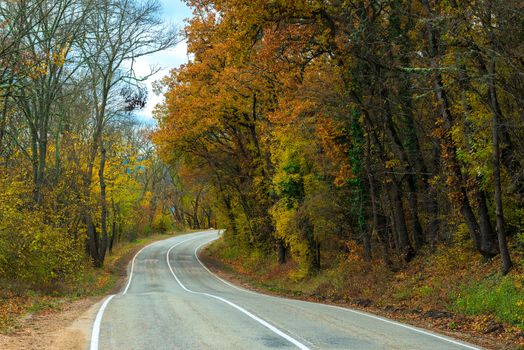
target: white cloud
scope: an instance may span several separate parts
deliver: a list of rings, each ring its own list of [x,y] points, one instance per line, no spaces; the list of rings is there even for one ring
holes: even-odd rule
[[[156,74],[150,77],[145,83],[148,90],[148,100],[146,106],[143,110],[137,112],[136,115],[145,122],[154,123],[152,116],[152,111],[157,104],[163,102],[163,96],[155,95],[152,90],[152,86],[153,82],[161,79],[168,74],[171,69],[176,68],[188,61],[187,50],[187,44],[185,41],[180,43],[176,46],[168,50],[150,55],[139,59],[134,63],[137,74],[143,76],[150,73],[150,67],[161,68]],[[163,12],[162,16],[166,22],[171,23],[181,28],[184,26],[183,20],[192,16],[192,10],[181,0],[160,0],[163,8]]]
[[[168,74],[171,69],[176,68],[188,61],[187,52],[187,43],[183,41],[173,48],[137,59],[134,64],[135,73],[139,76],[144,76],[151,73],[151,68],[158,69],[160,70],[150,77],[144,82],[147,87],[148,93],[148,99],[145,108],[137,112],[136,115],[140,118],[149,123],[153,123],[152,111],[158,103],[163,102],[163,96],[154,95],[152,88],[153,81],[154,82],[161,79]]]

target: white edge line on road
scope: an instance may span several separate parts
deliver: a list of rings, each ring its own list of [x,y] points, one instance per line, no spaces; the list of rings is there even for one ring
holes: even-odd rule
[[[157,241],[145,246],[146,247],[141,248],[134,256],[131,263],[130,273],[129,275],[128,282],[123,292],[122,291],[122,295],[125,295],[130,287],[133,275],[133,270],[136,257],[145,249],[159,242]]]
[[[210,241],[202,243],[197,247],[195,249],[194,254],[196,258],[196,259],[203,268],[215,278],[222,282],[223,283],[237,290],[256,295],[263,295],[235,285],[223,279],[214,273],[205,266],[199,258],[198,255],[198,251],[204,246],[218,239],[220,237],[216,237],[216,238]]]
[[[482,350],[482,348],[472,346],[462,342],[453,340],[453,339],[436,334],[432,332],[385,318],[365,312],[339,306],[294,299],[279,297],[277,299],[283,299],[295,302],[300,302],[309,303],[317,305],[321,305],[364,316],[407,329],[422,334],[426,335],[463,347],[474,350]],[[221,278],[207,268],[198,257],[198,250],[203,246],[219,238],[219,236],[213,240],[205,242],[198,246],[194,251],[196,259],[205,270],[217,279],[229,286],[236,289],[247,293],[254,294],[270,298],[277,298],[277,297],[256,292],[239,287]]]
[[[288,341],[296,346],[302,350],[310,350],[307,346],[301,343],[297,340],[286,334],[264,320],[251,313],[245,309],[221,297],[212,294],[192,291],[185,286],[179,279],[175,273],[172,267],[169,259],[169,255],[172,249],[187,241],[183,241],[178,243],[174,245],[167,251],[166,258],[167,263],[171,273],[181,288],[190,293],[199,295],[203,295],[223,302],[229,305],[238,310],[259,323],[270,330]]]
[[[482,348],[477,347],[458,341],[452,339],[444,336],[441,336],[432,332],[408,325],[395,321],[368,313],[355,310],[334,305],[322,304],[328,307],[338,309],[349,312],[364,316],[385,322],[394,325],[411,330],[415,332],[430,336],[450,343],[470,349],[475,350],[482,350]]]
[[[98,350],[99,342],[99,337],[102,318],[106,307],[111,300],[115,295],[113,295],[115,294],[111,295],[107,298],[105,300],[102,304],[96,316],[93,326],[92,334],[91,335],[90,350]]]
[[[90,350],[98,350],[99,344],[99,339],[101,323],[105,309],[111,300],[116,295],[112,294],[102,304],[100,308],[97,313],[93,326],[91,337],[90,346]],[[136,258],[144,249],[162,241],[158,241],[150,244],[144,247],[137,252],[133,258],[131,266],[130,274],[127,285],[122,294],[122,296],[126,294],[130,286],[133,274],[134,262]],[[200,237],[195,237],[188,239],[179,243],[183,243],[187,241],[193,240]]]

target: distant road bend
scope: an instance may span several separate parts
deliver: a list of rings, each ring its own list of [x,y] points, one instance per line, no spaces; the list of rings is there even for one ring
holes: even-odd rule
[[[269,296],[242,289],[220,279],[207,270],[199,261],[196,254],[198,249],[218,237],[218,231],[204,231],[175,237],[151,244],[137,253],[130,267],[130,276],[123,292],[109,297],[102,303],[94,322],[90,346],[90,350],[123,349],[225,349],[229,350],[238,349],[385,349],[476,349],[480,348],[444,336],[359,311],[333,306]]]

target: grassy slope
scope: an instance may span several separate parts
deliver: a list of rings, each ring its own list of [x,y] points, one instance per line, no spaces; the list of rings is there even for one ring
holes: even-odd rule
[[[331,260],[331,265],[320,272],[297,280],[297,266],[292,261],[282,266],[275,263],[276,256],[260,263],[257,258],[243,255],[226,246],[223,241],[217,241],[203,253],[203,258],[218,273],[227,278],[235,280],[249,287],[271,293],[299,298],[347,305],[363,309],[424,327],[431,328],[490,348],[503,349],[524,349],[524,275],[518,267],[510,275],[503,277],[498,273],[499,263],[498,258],[487,262],[466,246],[440,247],[433,253],[422,254],[401,271],[393,272],[387,269],[378,260],[370,264],[362,261],[357,253]],[[520,257],[514,257],[517,266],[521,266]]]
[[[17,329],[21,320],[26,318],[31,314],[35,314],[58,311],[69,302],[91,296],[101,296],[119,290],[125,281],[126,271],[128,263],[139,249],[155,241],[168,238],[174,234],[159,234],[136,240],[130,243],[124,243],[114,248],[112,253],[106,257],[103,269],[86,268],[83,273],[73,285],[58,286],[54,291],[39,291],[29,290],[12,286],[0,286],[0,333],[7,334]]]

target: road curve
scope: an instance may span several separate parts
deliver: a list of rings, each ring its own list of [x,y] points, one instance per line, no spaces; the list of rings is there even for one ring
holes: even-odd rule
[[[90,347],[91,350],[122,349],[275,349],[429,349],[476,349],[480,348],[447,337],[358,311],[333,306],[269,296],[245,290],[221,280],[207,270],[197,258],[196,251],[203,245],[217,238],[218,231],[204,231],[175,237],[149,245],[137,254],[131,265],[129,282],[122,293],[108,297],[101,306],[94,324]]]

